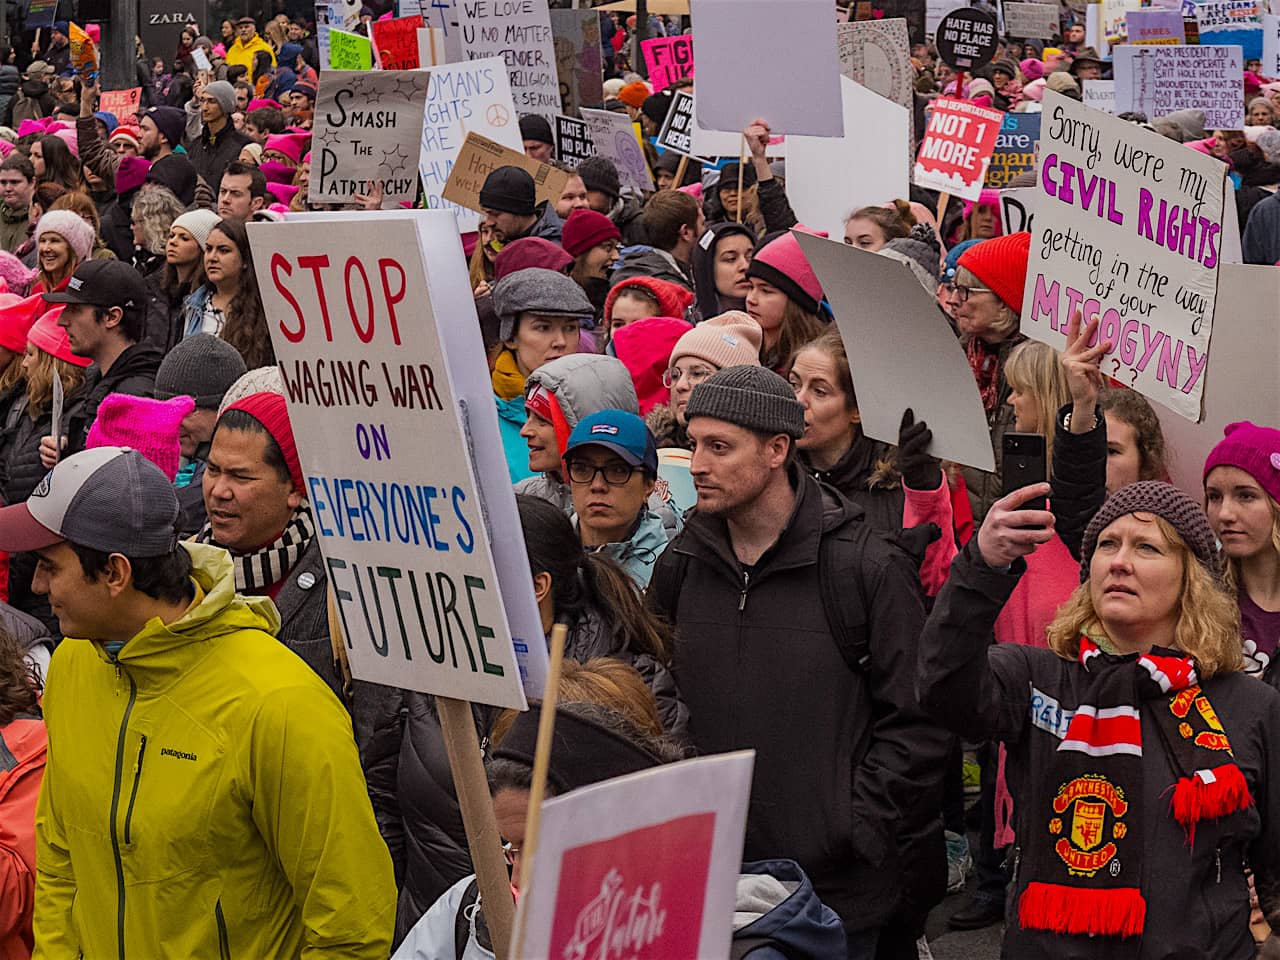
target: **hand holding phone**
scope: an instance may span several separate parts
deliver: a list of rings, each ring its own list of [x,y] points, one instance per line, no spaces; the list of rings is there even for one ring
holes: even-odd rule
[[[1046,449],[1045,437],[1041,434],[1011,432],[1004,434],[1002,442],[1002,491],[1005,496],[1030,485],[1043,483],[1047,480]],[[1046,499],[1041,495],[1026,502],[1017,509],[1042,511],[1046,509]]]

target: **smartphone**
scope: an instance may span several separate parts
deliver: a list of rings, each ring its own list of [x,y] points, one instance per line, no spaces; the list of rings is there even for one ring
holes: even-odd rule
[[[1041,434],[1010,432],[1004,434],[1002,444],[1002,471],[1003,491],[1005,495],[1026,486],[1046,482],[1047,476],[1045,439]],[[1038,497],[1023,504],[1020,508],[1024,510],[1046,510],[1046,501],[1045,497]]]

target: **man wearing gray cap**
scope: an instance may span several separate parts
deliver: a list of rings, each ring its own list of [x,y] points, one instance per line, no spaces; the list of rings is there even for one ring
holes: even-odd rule
[[[99,446],[61,460],[26,502],[0,509],[0,549],[38,553],[33,589],[47,594],[65,639],[52,656],[43,703],[50,753],[36,816],[37,864],[33,935],[44,957],[181,956],[295,957],[310,952],[372,959],[389,953],[395,906],[393,867],[377,829],[345,710],[303,661],[272,638],[281,621],[269,600],[237,596],[231,559],[224,550],[177,539],[178,503],[166,476],[135,450]]]
[[[230,118],[237,108],[235,88],[229,82],[220,80],[207,83],[197,79],[191,100],[186,104],[187,132],[184,144],[190,160],[200,178],[204,180],[217,196],[225,167],[238,158],[243,147],[252,141],[247,135],[235,130]]]
[[[944,848],[940,818],[940,771],[950,738],[926,720],[915,698],[916,646],[925,616],[916,568],[908,554],[869,526],[862,509],[797,467],[794,442],[805,432],[805,411],[786,380],[759,365],[725,368],[694,388],[686,409],[697,505],[654,569],[647,598],[677,629],[672,670],[690,713],[689,735],[700,754],[755,749],[755,772],[743,859],[789,858],[800,862],[822,900],[840,915],[848,935],[850,960],[874,958],[882,932],[936,867],[945,882]],[[917,864],[917,834],[932,844],[933,863]]]

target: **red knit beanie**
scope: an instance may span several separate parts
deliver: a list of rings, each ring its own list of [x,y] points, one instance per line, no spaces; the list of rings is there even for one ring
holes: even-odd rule
[[[277,393],[260,392],[249,395],[227,407],[223,414],[231,410],[241,410],[259,421],[279,446],[295,490],[305,498],[307,493],[285,399]]]
[[[1003,303],[1016,313],[1021,313],[1028,266],[1029,247],[1031,236],[1030,232],[1020,232],[984,241],[969,248],[960,258],[958,265],[970,271],[984,284],[996,294]]]
[[[567,253],[575,258],[586,253],[594,247],[607,241],[620,239],[620,232],[615,224],[606,216],[596,211],[585,208],[578,208],[573,211],[563,225],[562,232],[562,246]]]
[[[653,315],[680,318],[684,318],[686,311],[693,301],[694,297],[693,293],[679,284],[653,277],[642,276],[626,279],[614,285],[607,296],[602,316],[606,325],[611,317],[613,305],[619,296],[630,287],[639,287],[657,301],[659,309]]]
[[[45,313],[32,325],[28,333],[28,339],[34,346],[58,359],[79,367],[88,367],[92,362],[92,358],[71,353],[67,331],[57,323],[63,311],[63,306],[58,306]]]
[[[823,299],[823,291],[817,277],[792,232],[788,232],[766,244],[756,253],[747,271],[747,276],[756,278],[779,289],[807,313],[816,314]]]

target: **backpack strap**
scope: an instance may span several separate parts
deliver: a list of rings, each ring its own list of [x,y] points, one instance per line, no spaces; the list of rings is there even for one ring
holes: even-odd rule
[[[479,897],[478,882],[474,877],[465,890],[456,912],[455,917],[454,944],[455,960],[462,960],[470,938],[471,925],[468,912],[477,901]]]
[[[665,614],[669,622],[674,625],[676,621],[681,590],[687,575],[690,559],[688,554],[670,549],[664,552],[675,560],[670,564],[658,563],[654,566],[649,585],[646,592],[662,599],[666,608]]]
[[[869,637],[864,615],[865,605],[860,584],[856,578],[841,577],[837,567],[841,552],[841,544],[852,544],[853,540],[840,534],[833,534],[822,538],[820,545],[819,578],[823,606],[829,629],[846,664],[857,674],[869,671],[871,660]]]

